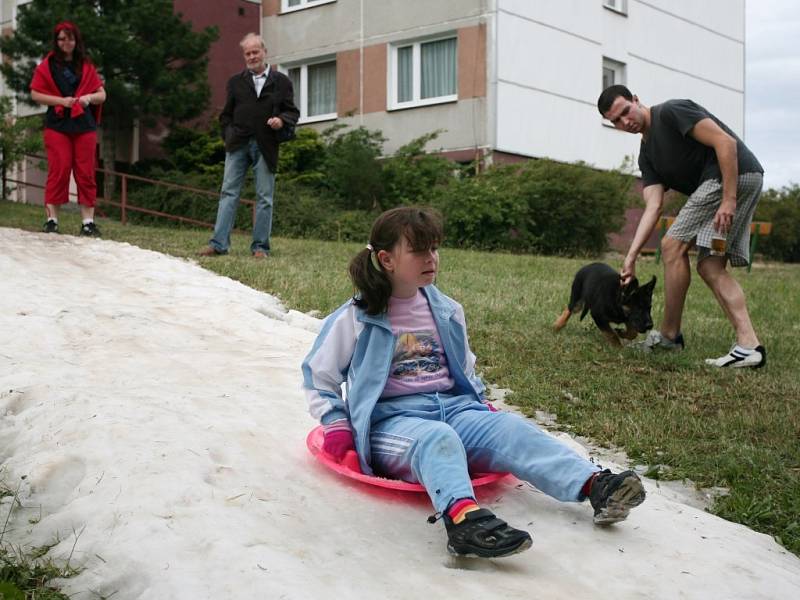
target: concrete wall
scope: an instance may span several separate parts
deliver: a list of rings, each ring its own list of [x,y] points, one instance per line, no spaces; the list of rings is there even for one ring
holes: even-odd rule
[[[324,56],[335,56],[337,61],[337,102],[338,122],[382,130],[388,140],[383,149],[389,154],[410,140],[437,129],[445,130],[430,147],[449,151],[485,147],[489,144],[487,101],[487,23],[493,17],[489,9],[494,3],[486,0],[459,0],[380,2],[369,0],[340,0],[294,12],[280,13],[280,0],[265,0],[262,5],[263,31],[271,61],[282,65],[303,63]],[[387,110],[388,67],[391,43],[423,38],[445,32],[458,37],[458,102],[400,110]],[[331,121],[307,125],[319,129],[329,127]]]
[[[626,155],[638,156],[639,138],[604,126],[595,104],[602,87],[602,62],[604,56],[626,64],[626,83],[647,106],[677,97],[690,97],[706,107],[739,133],[743,133],[744,105],[744,0],[710,0],[700,3],[684,0],[628,1],[627,16],[604,8],[599,0],[591,3],[583,0],[498,0],[497,37],[497,148],[502,151],[571,162],[581,160],[602,168],[619,167]]]

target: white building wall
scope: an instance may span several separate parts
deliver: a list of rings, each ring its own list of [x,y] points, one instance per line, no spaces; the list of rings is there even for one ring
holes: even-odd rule
[[[566,162],[583,161],[601,168],[619,167],[627,156],[638,156],[639,138],[604,125],[595,105],[602,86],[602,62],[604,56],[626,64],[626,84],[647,106],[672,98],[690,97],[715,114],[739,134],[743,134],[744,104],[744,0],[707,0],[703,2],[654,0],[628,0],[627,16],[605,9],[601,0],[498,0],[497,35],[497,77],[496,148],[502,151],[536,157],[547,157]]]

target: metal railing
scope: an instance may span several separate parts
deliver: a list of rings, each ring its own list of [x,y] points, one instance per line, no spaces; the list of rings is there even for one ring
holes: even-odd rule
[[[123,225],[127,224],[129,211],[147,214],[179,222],[188,223],[213,229],[215,224],[211,222],[202,221],[181,215],[151,209],[131,204],[128,199],[128,181],[132,180],[176,190],[189,192],[218,199],[219,192],[200,189],[195,187],[172,183],[117,171],[101,167],[96,167],[96,173],[102,173],[104,177],[113,176],[121,178],[119,201],[103,196],[97,198],[97,204],[113,206],[120,209],[120,221]],[[45,190],[45,186],[30,182],[8,178],[4,180],[21,186]],[[255,222],[255,200],[242,198],[240,202],[250,206],[252,218]],[[46,160],[46,157],[37,155],[26,155],[26,158],[41,160]],[[69,197],[77,197],[72,192]]]

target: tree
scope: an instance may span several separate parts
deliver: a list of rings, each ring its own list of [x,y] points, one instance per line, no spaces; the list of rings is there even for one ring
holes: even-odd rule
[[[25,155],[40,151],[42,147],[41,136],[38,135],[40,128],[29,119],[15,119],[11,99],[7,97],[0,97],[0,178],[2,185],[0,199],[6,199],[8,191],[7,186],[7,172],[24,159]]]
[[[70,20],[79,27],[84,37],[87,53],[103,78],[108,97],[104,106],[101,126],[103,137],[102,151],[105,164],[113,168],[116,156],[116,144],[121,132],[130,130],[136,118],[151,126],[158,118],[165,118],[172,124],[198,116],[208,105],[210,93],[207,77],[208,49],[218,36],[217,29],[212,27],[199,32],[193,32],[190,24],[174,13],[172,0],[33,0],[19,7],[17,28],[11,36],[0,39],[0,50],[9,60],[0,65],[0,71],[19,99],[30,104],[29,86],[36,63],[50,50],[53,28],[59,21]]]

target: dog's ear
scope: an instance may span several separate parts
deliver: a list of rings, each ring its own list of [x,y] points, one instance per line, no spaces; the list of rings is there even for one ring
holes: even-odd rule
[[[639,288],[638,281],[637,277],[633,277],[626,285],[621,286],[621,292],[620,296],[623,303],[627,302]]]
[[[645,285],[641,288],[649,293],[651,293],[654,288],[657,280],[656,276],[653,276],[652,279]]]

